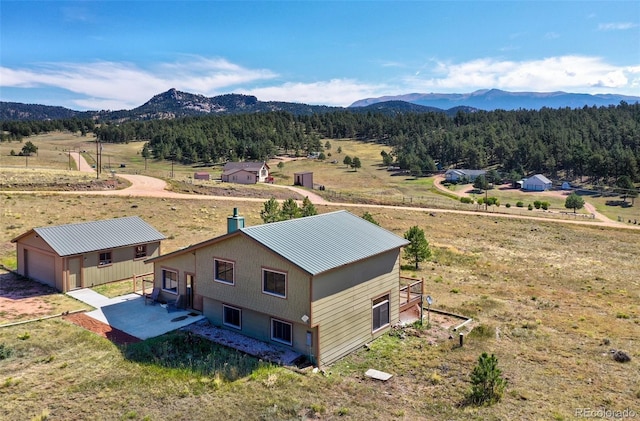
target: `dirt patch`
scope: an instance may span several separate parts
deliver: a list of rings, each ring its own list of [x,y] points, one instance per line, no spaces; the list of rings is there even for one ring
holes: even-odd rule
[[[408,324],[402,326],[398,326],[396,331],[399,336],[413,336],[422,338],[428,341],[430,345],[433,345],[457,338],[458,333],[453,331],[455,327],[463,323],[466,320],[443,314],[432,312],[428,313],[425,308],[423,315],[423,326],[419,327]],[[402,314],[407,318],[407,312],[414,312],[415,320],[419,320],[419,309],[412,309]],[[465,327],[465,332],[472,328],[472,323],[468,323]]]
[[[77,183],[42,182],[42,183],[31,182],[27,183],[0,183],[0,190],[7,191],[105,191],[121,189],[128,187],[130,184],[124,180],[116,178],[115,179],[101,180],[93,180],[85,182]]]
[[[118,329],[114,328],[109,325],[99,321],[82,313],[77,313],[63,316],[63,319],[86,329],[108,339],[118,345],[122,345],[140,342],[140,339]]]
[[[54,307],[45,301],[44,297],[57,293],[53,288],[36,282],[31,281],[13,274],[4,272],[6,273],[0,273],[0,323],[5,323],[20,320],[27,318],[37,318],[50,315]]]
[[[213,196],[232,197],[238,197],[263,198],[267,200],[273,197],[280,200],[285,200],[289,198],[293,198],[297,200],[301,200],[305,197],[298,193],[287,190],[277,190],[273,189],[265,190],[260,190],[248,187],[243,187],[240,185],[227,183],[223,186],[208,186],[193,184],[187,182],[171,181],[171,192]]]

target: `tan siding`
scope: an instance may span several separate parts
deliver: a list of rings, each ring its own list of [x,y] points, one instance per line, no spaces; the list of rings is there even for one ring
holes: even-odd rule
[[[372,300],[377,297],[386,293],[390,294],[390,322],[394,325],[399,319],[398,299],[399,271],[399,255],[396,250],[355,264],[346,269],[315,278],[313,282],[314,296],[322,297],[312,302],[313,324],[320,326],[320,365],[329,364],[382,334],[387,329],[372,333]],[[340,285],[350,285],[346,290],[339,291]],[[331,291],[337,291],[329,295]]]
[[[196,256],[191,253],[185,253],[154,264],[154,285],[157,287],[162,288],[162,270],[165,269],[174,270],[178,272],[178,293],[185,295],[186,293],[185,273],[195,274],[195,281],[194,294],[200,294],[199,277],[196,271]],[[176,298],[175,294],[164,291],[161,294],[161,299],[165,300]]]
[[[51,272],[53,278],[49,280],[48,284],[63,292],[64,285],[63,282],[64,279],[62,270],[63,264],[62,260],[45,241],[34,232],[32,233],[20,239],[16,244],[18,273],[22,275],[26,275],[26,268],[24,258],[24,254],[25,248],[30,254],[29,259],[37,258],[37,254],[41,254],[50,257],[51,261],[48,263],[53,265]]]
[[[134,260],[135,252],[135,247],[124,247],[110,250],[112,254],[112,264],[106,266],[98,267],[100,252],[87,253],[83,257],[83,263],[84,271],[83,275],[84,287],[90,287],[106,283],[130,278],[134,275],[138,275],[151,272],[153,268],[144,263],[144,259]],[[157,256],[159,251],[159,243],[152,243],[147,245],[147,253],[149,257]]]
[[[310,276],[295,266],[244,235],[239,234],[186,253],[166,258],[154,264],[157,286],[161,281],[161,271],[164,266],[178,271],[181,285],[185,271],[195,273],[197,293],[203,296],[203,313],[214,324],[222,326],[222,305],[226,304],[242,309],[242,334],[270,342],[270,322],[272,317],[291,323],[293,327],[293,349],[302,354],[314,354],[318,348],[321,365],[329,364],[385,332],[388,328],[372,333],[372,300],[383,294],[390,294],[390,324],[398,323],[399,317],[399,250],[395,250],[319,275],[313,279],[313,292],[310,285]],[[287,299],[262,294],[262,268],[268,268],[287,273]],[[234,286],[214,281],[214,258],[234,262]],[[306,344],[306,331],[313,332],[313,345],[310,349]],[[309,325],[302,322],[301,317],[306,314],[311,317]]]
[[[276,255],[245,236],[241,235],[231,238],[226,241],[214,244],[196,251],[197,265],[196,275],[199,283],[199,294],[244,308],[251,309],[259,313],[268,314],[287,320],[297,321],[305,314],[309,315],[310,308],[309,301],[309,276],[287,261]],[[287,273],[287,298],[281,298],[262,293],[262,268],[267,268]],[[235,273],[235,285],[229,285],[214,281],[214,258],[233,261]],[[163,264],[169,264],[167,259]]]

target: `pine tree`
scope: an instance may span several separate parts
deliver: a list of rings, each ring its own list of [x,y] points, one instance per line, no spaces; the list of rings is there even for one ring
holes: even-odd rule
[[[479,405],[490,405],[499,401],[508,382],[502,376],[502,372],[497,366],[498,361],[493,353],[489,357],[487,353],[483,353],[478,359],[478,364],[473,370],[470,376],[472,385],[471,389],[467,397],[472,404]]]
[[[293,198],[289,198],[283,202],[282,207],[280,214],[282,220],[295,219],[301,217],[302,213],[296,202]]]
[[[310,216],[317,215],[317,211],[315,207],[308,197],[307,195],[303,200],[301,210],[301,216],[304,217]]]
[[[281,213],[279,204],[276,199],[272,197],[272,198],[265,202],[263,209],[260,214],[262,219],[264,223],[270,223],[279,221],[281,218]]]
[[[420,262],[424,261],[431,256],[431,251],[428,242],[425,237],[424,231],[417,226],[413,226],[404,234],[404,238],[411,242],[404,249],[404,254],[406,259],[415,264],[415,268],[418,269]]]

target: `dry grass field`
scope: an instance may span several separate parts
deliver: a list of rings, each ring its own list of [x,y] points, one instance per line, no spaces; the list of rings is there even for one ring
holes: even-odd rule
[[[212,368],[203,371],[195,351],[184,351],[179,343],[190,343],[188,337],[174,336],[123,348],[59,318],[0,329],[0,397],[3,419],[50,419],[162,420],[255,419],[333,419],[580,420],[580,409],[609,411],[602,414],[640,414],[640,231],[636,230],[503,218],[490,215],[472,215],[355,206],[348,209],[358,216],[368,210],[383,227],[401,236],[413,224],[423,228],[434,255],[417,270],[403,266],[403,275],[425,279],[427,292],[435,299],[432,307],[473,317],[476,324],[460,349],[457,339],[434,341],[429,332],[437,326],[396,330],[326,369],[326,373],[296,372],[213,347],[207,350]],[[163,253],[225,233],[227,216],[238,206],[248,225],[260,224],[261,202],[91,196],[46,193],[27,195],[2,192],[0,255],[3,265],[15,268],[15,249],[10,239],[34,226],[138,215],[166,234]],[[317,183],[346,191],[366,189],[380,193],[415,188],[412,182],[383,181],[383,171],[376,168],[377,153],[369,144],[361,151],[355,142],[332,142],[333,158],[343,161],[335,151],[342,144],[343,154],[359,155],[364,167],[356,173],[339,164],[287,161],[281,175],[285,179],[296,171],[313,170]],[[463,405],[471,371],[481,352],[495,353],[508,384],[503,400],[490,408]],[[395,375],[385,384],[363,377],[369,367]],[[632,361],[620,364],[612,358],[611,349],[626,351]],[[143,358],[144,345],[156,350],[156,358]],[[169,364],[172,349],[178,349],[180,365]],[[319,205],[318,212],[338,210],[335,205]],[[381,174],[374,183],[364,175]],[[336,167],[325,174],[319,166]]]

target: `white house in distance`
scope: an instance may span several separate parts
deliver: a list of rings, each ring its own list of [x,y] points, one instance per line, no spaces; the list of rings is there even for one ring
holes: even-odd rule
[[[269,166],[264,162],[227,162],[224,167],[221,177],[222,182],[229,182],[243,184],[255,184],[259,182],[271,182],[274,180],[269,175]]]
[[[544,191],[552,189],[552,182],[542,174],[537,174],[522,181],[522,190],[535,191]]]
[[[484,170],[455,169],[450,169],[445,172],[445,181],[456,182],[464,180],[468,180],[469,182],[473,182],[478,176],[482,175],[486,175],[486,171]]]

